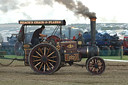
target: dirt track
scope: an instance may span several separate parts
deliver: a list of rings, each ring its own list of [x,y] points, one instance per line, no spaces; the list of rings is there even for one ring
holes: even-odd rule
[[[104,73],[100,75],[92,75],[88,72],[87,71],[85,67],[84,68],[76,66],[71,66],[63,67],[58,71],[52,75],[39,75],[33,72],[29,66],[25,67],[23,63],[24,62],[21,62],[15,61],[12,65],[8,67],[4,67],[0,66],[0,85],[127,85],[128,83],[128,61],[127,63],[115,62],[110,62],[106,61],[106,69]]]

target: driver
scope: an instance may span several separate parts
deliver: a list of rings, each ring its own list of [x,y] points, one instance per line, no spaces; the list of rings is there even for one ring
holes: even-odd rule
[[[40,43],[40,37],[43,38],[43,37],[47,37],[47,35],[45,35],[41,34],[45,27],[43,24],[41,27],[34,31],[31,41],[33,47],[34,46]]]

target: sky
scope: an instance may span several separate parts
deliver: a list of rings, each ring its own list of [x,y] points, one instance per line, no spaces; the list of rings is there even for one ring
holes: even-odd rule
[[[0,24],[5,23],[16,23],[20,20],[40,20],[49,19],[47,20],[54,19],[58,19],[62,20],[65,19],[67,23],[67,24],[82,23],[90,23],[89,18],[80,14],[76,14],[76,10],[74,9],[75,7],[70,9],[66,6],[60,2],[61,0],[0,0]],[[80,2],[88,8],[89,12],[94,12],[96,15],[97,19],[97,23],[128,23],[128,9],[127,11],[128,5],[128,0],[71,0],[72,1],[76,4],[77,4],[78,1]],[[69,0],[62,0],[68,3]],[[76,8],[77,8],[78,5],[76,5]],[[70,5],[72,5],[71,3]]]

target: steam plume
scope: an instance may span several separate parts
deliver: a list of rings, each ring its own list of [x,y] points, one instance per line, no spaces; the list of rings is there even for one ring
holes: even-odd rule
[[[76,2],[76,3],[72,0],[54,0],[66,6],[69,10],[73,11],[76,15],[81,15],[86,18],[87,17],[95,17],[95,13],[94,12],[90,12],[88,8],[89,7],[87,7],[79,1]]]
[[[88,8],[89,7],[86,7],[83,3],[79,1],[75,2],[74,0],[54,0],[54,1],[52,0],[35,0],[36,4],[41,5],[42,5],[42,4],[51,6],[55,3],[53,2],[55,1],[64,5],[66,6],[66,8],[73,12],[74,12],[75,15],[82,15],[84,18],[89,17],[95,17],[95,13],[94,12],[90,12]],[[23,7],[27,6],[32,2],[29,1],[28,3],[28,0],[25,1],[27,2],[21,3],[20,4],[18,0],[0,0],[1,4],[0,2],[0,12],[1,10],[4,14],[5,13],[9,11],[19,9]],[[24,13],[23,15],[25,15]]]
[[[43,5],[48,5],[52,6],[53,4],[53,0],[36,0],[36,4],[40,5],[45,4]]]
[[[66,6],[66,8],[70,9],[69,10],[74,12],[76,16],[77,15],[81,15],[86,18],[87,17],[95,17],[95,13],[94,12],[90,12],[88,8],[89,7],[87,7],[83,4],[81,3],[83,2],[77,1],[76,3],[72,0],[54,0],[55,1],[62,4]],[[42,4],[52,6],[53,4],[53,0],[35,0],[38,2],[36,3],[41,5]]]

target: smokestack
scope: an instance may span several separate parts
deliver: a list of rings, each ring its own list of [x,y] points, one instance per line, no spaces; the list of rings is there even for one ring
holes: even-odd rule
[[[91,45],[94,46],[96,44],[95,41],[96,28],[96,17],[90,17],[90,21],[91,31]]]

